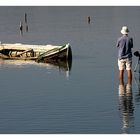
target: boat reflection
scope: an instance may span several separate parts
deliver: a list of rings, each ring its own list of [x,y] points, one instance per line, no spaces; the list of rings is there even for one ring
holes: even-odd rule
[[[72,59],[70,60],[66,60],[64,61],[60,60],[54,61],[50,61],[46,62],[42,61],[37,62],[33,60],[18,60],[4,59],[0,59],[0,65],[1,69],[3,67],[12,67],[10,66],[14,67],[12,66],[19,68],[23,68],[27,66],[35,66],[44,67],[48,69],[59,69],[59,71],[63,71],[66,72],[66,77],[69,77],[72,66]]]
[[[120,117],[122,121],[122,126],[123,124],[122,129],[123,133],[132,133],[130,132],[134,127],[134,107],[133,102],[132,89],[132,85],[128,84],[124,85],[125,84],[121,84],[121,86],[120,84],[118,89],[119,93],[119,105]]]

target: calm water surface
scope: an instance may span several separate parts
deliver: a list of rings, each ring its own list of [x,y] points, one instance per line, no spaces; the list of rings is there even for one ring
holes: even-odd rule
[[[73,56],[72,67],[70,71],[68,71],[61,67],[52,65],[32,62],[16,61],[6,61],[0,60],[0,133],[10,133],[23,134],[27,133],[34,134],[60,133],[65,134],[101,134],[140,133],[140,98],[137,83],[133,77],[132,94],[128,98],[119,96],[124,87],[119,87],[117,76],[118,72],[117,61],[117,50],[115,47],[116,41],[120,34],[121,27],[124,25],[129,25],[131,35],[134,39],[134,46],[135,50],[139,50],[140,42],[139,43],[140,29],[140,7],[0,7],[0,39],[2,43],[16,43],[39,44],[45,44],[62,45],[66,43],[70,43],[72,48]],[[27,14],[27,18],[29,30],[27,33],[24,27],[23,36],[20,35],[19,28],[20,21],[24,22],[24,17],[25,11]],[[87,16],[91,16],[91,23],[87,24]],[[138,58],[133,57],[133,69]]]

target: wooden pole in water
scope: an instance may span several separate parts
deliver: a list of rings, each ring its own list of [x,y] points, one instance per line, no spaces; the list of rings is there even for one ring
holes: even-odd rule
[[[20,28],[20,33],[22,36],[23,32],[23,25],[21,21],[20,20],[20,25],[19,30]]]
[[[25,22],[27,25],[27,14],[25,12]]]
[[[87,17],[88,24],[90,24],[91,20],[90,16]]]

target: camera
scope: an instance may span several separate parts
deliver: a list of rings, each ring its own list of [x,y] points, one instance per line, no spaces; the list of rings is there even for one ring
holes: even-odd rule
[[[138,51],[134,52],[134,54],[135,56],[140,58],[140,54],[139,51]]]

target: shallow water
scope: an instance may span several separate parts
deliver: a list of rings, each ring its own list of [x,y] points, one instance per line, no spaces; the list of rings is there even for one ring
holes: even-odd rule
[[[69,71],[59,66],[55,66],[50,64],[37,63],[33,62],[15,61],[6,61],[0,60],[0,114],[0,133],[16,133],[45,134],[49,133],[86,134],[139,133],[140,131],[140,123],[139,119],[140,113],[140,98],[137,84],[133,76],[132,96],[128,97],[123,97],[119,96],[120,89],[118,84],[117,73],[118,75],[117,58],[117,50],[115,47],[116,41],[120,34],[121,25],[122,26],[127,24],[130,29],[131,36],[134,38],[134,46],[135,50],[139,50],[140,41],[139,43],[140,30],[139,26],[140,20],[140,7],[32,7],[0,7],[0,39],[2,43],[16,43],[39,44],[45,44],[62,45],[69,42],[72,48],[73,57],[71,70]],[[27,13],[27,20],[29,29],[27,33],[23,28],[23,34],[20,36],[19,27],[20,21],[24,22],[24,14]],[[134,57],[133,56],[133,69],[138,58]],[[87,17],[91,16],[91,23],[87,24]]]

